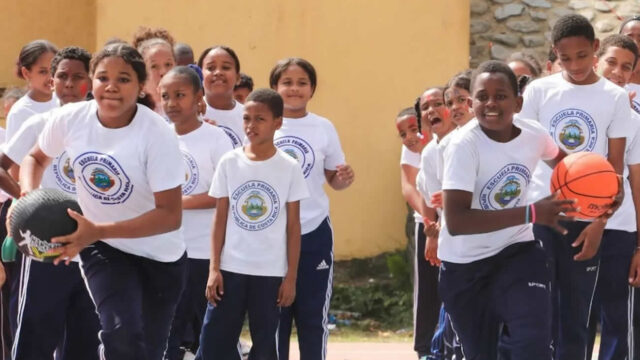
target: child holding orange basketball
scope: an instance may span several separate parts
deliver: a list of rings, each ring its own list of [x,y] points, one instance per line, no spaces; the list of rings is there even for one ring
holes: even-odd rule
[[[558,146],[567,153],[582,151],[595,152],[607,157],[617,173],[622,174],[627,130],[626,125],[632,115],[627,92],[596,74],[593,69],[593,57],[599,45],[589,20],[579,15],[566,15],[557,20],[552,32],[553,45],[564,71],[534,81],[526,87],[521,117],[539,121],[549,132]],[[561,234],[546,226],[536,225],[534,231],[546,250],[552,274],[554,338],[555,358],[561,360],[585,359],[588,340],[587,326],[592,299],[597,280],[600,260],[598,251],[606,220],[599,219],[595,221],[581,221],[563,224],[568,230],[568,234]],[[533,202],[549,194],[551,169],[541,162],[536,168],[528,201]]]
[[[482,64],[474,71],[471,82],[473,109],[477,120],[460,129],[445,150],[442,187],[444,200],[442,226],[439,236],[438,256],[441,260],[439,292],[454,328],[461,341],[465,359],[497,359],[499,354],[507,359],[550,359],[550,334],[549,277],[544,251],[534,239],[531,223],[543,224],[565,233],[559,221],[572,219],[560,213],[574,210],[573,200],[556,200],[553,195],[527,206],[526,196],[533,168],[541,160],[556,161],[563,155],[544,128],[534,121],[513,119],[522,106],[522,98],[518,94],[516,76],[506,64],[494,60]]]

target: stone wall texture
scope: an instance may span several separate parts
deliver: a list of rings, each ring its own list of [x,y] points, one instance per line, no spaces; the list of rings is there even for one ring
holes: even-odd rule
[[[471,0],[470,7],[471,14],[470,31],[470,66],[475,68],[480,62],[490,59],[504,60],[513,52],[525,50],[534,51],[543,66],[550,47],[550,32],[556,20],[561,16],[572,13],[578,13],[589,19],[596,30],[596,34],[600,39],[617,32],[621,21],[631,16],[640,15],[640,0]]]

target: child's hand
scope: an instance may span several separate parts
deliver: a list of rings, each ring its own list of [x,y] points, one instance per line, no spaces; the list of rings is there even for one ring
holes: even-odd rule
[[[287,275],[283,280],[283,281],[279,289],[277,303],[281,307],[286,307],[291,306],[295,298],[296,294],[296,279]]]
[[[606,222],[598,219],[596,219],[584,229],[578,237],[572,244],[573,247],[583,246],[580,252],[574,256],[574,260],[579,261],[591,259],[598,252]]]
[[[336,168],[337,172],[336,175],[338,180],[345,185],[348,186],[352,184],[354,180],[355,176],[354,172],[350,165],[346,164],[342,165],[338,165]]]
[[[602,215],[598,218],[606,219],[604,220],[611,218],[618,209],[622,204],[624,197],[624,189],[623,178],[621,175],[617,175],[618,179],[618,190],[617,194],[613,197],[613,201],[608,210]]]
[[[66,265],[69,265],[72,259],[80,253],[83,249],[101,239],[101,233],[98,227],[92,222],[79,213],[76,212],[70,209],[66,209],[69,216],[77,222],[77,227],[76,231],[68,235],[55,237],[51,239],[51,243],[59,244],[63,245],[46,251],[48,255],[58,255],[54,260],[54,264],[57,265],[61,262],[64,261]]]
[[[431,197],[430,201],[434,208],[442,208],[442,191],[438,191],[434,193],[433,193]]]
[[[640,251],[636,251],[633,256],[632,259],[629,272],[629,284],[632,286],[636,287],[640,287]]]
[[[220,270],[214,270],[210,271],[207,283],[205,295],[209,302],[215,306],[216,306],[218,301],[220,301],[224,293],[223,286],[223,277]]]
[[[441,262],[437,257],[438,242],[438,238],[440,227],[437,222],[433,222],[426,226],[425,227],[425,233],[427,236],[425,247],[425,253],[424,255],[426,260],[429,261],[432,266],[439,266]]]
[[[1,288],[4,284],[6,280],[6,274],[5,269],[1,261],[0,264],[0,286]]]
[[[564,235],[566,235],[567,230],[559,225],[559,221],[573,221],[575,217],[561,215],[561,213],[577,212],[580,208],[575,208],[576,199],[557,200],[558,192],[557,192],[537,202],[534,205],[536,216],[535,223],[546,225],[554,229]]]

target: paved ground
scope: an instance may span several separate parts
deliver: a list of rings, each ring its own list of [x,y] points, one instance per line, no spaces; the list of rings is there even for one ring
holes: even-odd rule
[[[328,347],[327,360],[416,360],[417,356],[413,351],[411,342],[391,343],[373,343],[369,342],[365,343],[347,342],[329,342]],[[299,360],[299,355],[297,350],[297,346],[292,346],[290,356],[290,360]]]

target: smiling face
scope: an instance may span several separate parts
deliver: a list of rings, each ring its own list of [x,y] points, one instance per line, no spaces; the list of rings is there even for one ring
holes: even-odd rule
[[[109,118],[112,121],[127,121],[135,111],[137,98],[142,90],[142,86],[132,66],[126,62],[121,57],[115,56],[103,58],[96,66],[93,77],[93,93],[98,105],[98,114],[101,120]]]
[[[165,113],[173,123],[179,124],[183,124],[189,121],[197,121],[198,103],[202,96],[202,90],[195,92],[191,82],[184,76],[174,74],[170,74],[161,80],[159,86],[159,91],[161,99],[161,104]]]
[[[252,145],[261,145],[267,143],[273,143],[274,132],[282,126],[282,117],[275,118],[269,107],[263,103],[252,101],[245,102],[243,117],[243,128],[247,138]]]
[[[413,152],[420,153],[424,147],[424,142],[422,141],[422,137],[418,130],[417,116],[411,115],[406,115],[400,117],[396,119],[396,125],[399,135],[402,140],[403,145]]]
[[[596,74],[593,72],[594,60],[594,55],[598,48],[599,44],[598,39],[592,42],[583,36],[573,36],[571,37],[566,37],[560,40],[554,45],[554,49],[564,71],[566,80],[574,84],[579,85],[589,84],[596,81],[592,77]]]
[[[202,61],[203,66],[202,70],[203,74],[203,84],[206,96],[232,96],[234,87],[239,77],[239,73],[233,58],[223,48],[215,48],[210,51]]]
[[[448,109],[444,106],[444,99],[442,90],[438,88],[432,88],[424,92],[420,99],[419,107],[420,107],[421,122],[430,124],[431,131],[441,138],[454,128],[454,124],[452,123]]]
[[[146,93],[153,94],[157,93],[157,88],[160,81],[165,74],[175,66],[175,62],[173,53],[170,47],[165,44],[158,44],[148,48],[144,52],[144,61],[146,66],[148,77],[144,89]]]
[[[490,73],[486,72],[477,75],[473,88],[474,92],[472,97],[474,114],[480,124],[483,128],[495,131],[502,131],[511,127],[513,120],[513,114],[520,111],[522,104],[522,97],[516,96],[508,78],[504,73]]]
[[[83,62],[73,59],[63,59],[58,65],[53,80],[54,88],[57,96],[63,105],[69,103],[81,101],[85,99],[88,91],[90,90],[91,82]]]
[[[470,94],[466,89],[455,87],[450,87],[444,92],[445,105],[450,111],[452,121],[458,126],[461,126],[465,124],[473,118],[473,113],[470,107]]]
[[[597,65],[597,69],[600,75],[611,81],[619,86],[624,87],[629,81],[633,73],[634,67],[635,55],[629,50],[611,45],[599,59]]]
[[[34,94],[36,98],[45,97],[50,97],[52,93],[52,77],[50,71],[51,60],[53,59],[54,53],[49,51],[42,53],[35,63],[28,69],[22,66],[21,70],[23,77],[29,82],[29,88]]]
[[[292,64],[287,69],[282,72],[275,89],[283,99],[284,103],[284,108],[286,112],[306,112],[306,107],[314,92],[309,76],[305,70],[298,65]]]

